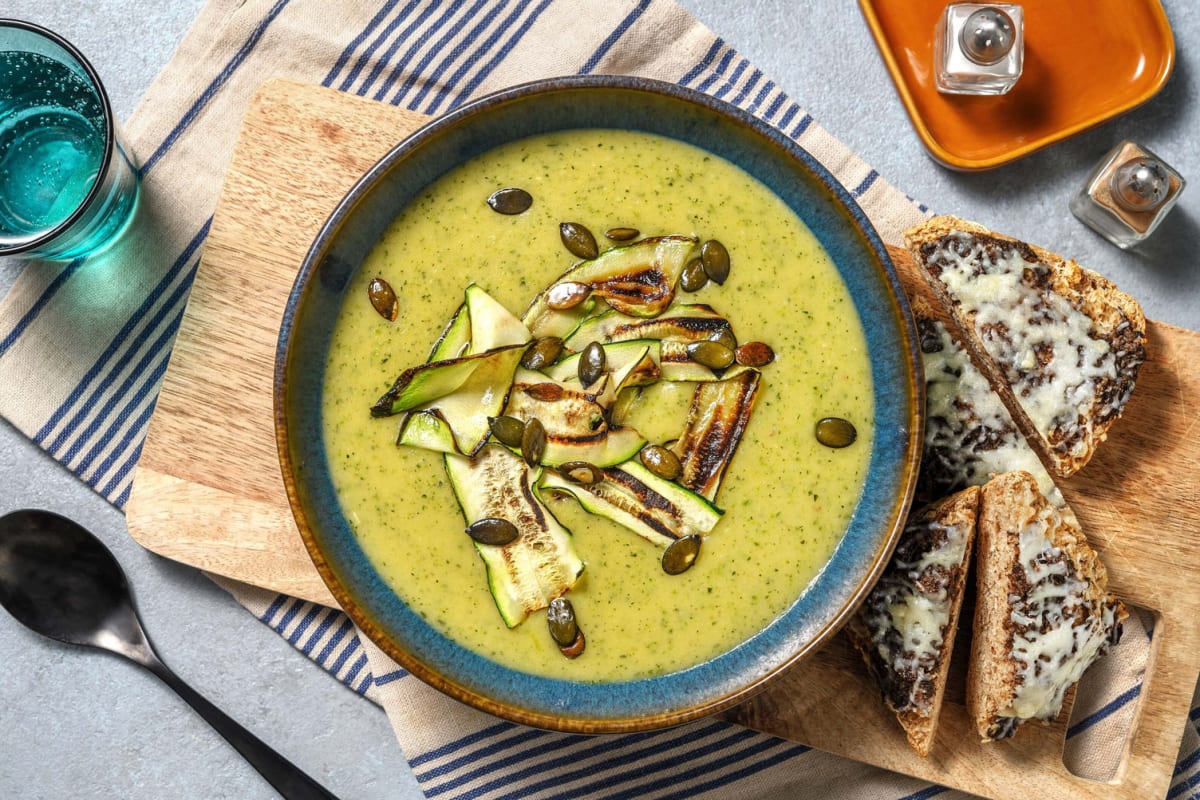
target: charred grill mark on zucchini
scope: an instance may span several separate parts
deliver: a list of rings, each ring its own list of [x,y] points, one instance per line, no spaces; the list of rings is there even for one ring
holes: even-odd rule
[[[605,469],[606,478],[610,483],[623,487],[638,501],[639,516],[643,515],[648,519],[658,520],[663,516],[672,519],[677,519],[681,516],[679,508],[662,495],[654,491],[644,482],[636,478],[628,472],[618,468]],[[681,534],[676,530],[669,529],[664,526],[663,531],[672,538],[679,538]]]
[[[475,542],[474,546],[486,566],[489,588],[505,624],[513,628],[534,611],[544,608],[571,589],[584,569],[584,563],[575,551],[573,536],[543,507],[533,487],[541,477],[541,468],[531,468],[519,457],[501,446],[485,447],[474,459],[453,455],[445,456],[446,472],[468,526],[484,518],[504,519],[514,524],[520,533],[516,539],[506,545],[489,545]]]
[[[587,511],[607,518],[625,527],[658,547],[667,547],[674,541],[685,536],[708,534],[724,513],[707,499],[675,483],[656,476],[634,459],[618,466],[603,469],[604,480],[582,486],[554,471],[547,471],[542,479],[542,487],[570,493]]]
[[[578,349],[592,340],[610,343],[640,339],[675,339],[685,341],[696,341],[709,338],[730,327],[730,323],[710,306],[703,304],[684,304],[665,310],[661,315],[650,318],[641,318],[624,314],[618,311],[608,311],[582,323],[567,339],[567,345],[573,349]]]
[[[535,496],[532,490],[532,483],[527,481],[522,481],[520,485],[521,492],[526,504],[526,510],[533,519],[534,523],[538,528],[543,529],[547,528],[546,521],[546,515],[540,502]]]
[[[633,486],[623,481],[615,479],[612,474],[613,470],[606,470],[608,481],[612,484],[627,487],[634,495],[614,490],[612,486],[606,486],[602,483],[588,486],[586,490],[634,516],[643,524],[666,539],[673,540],[679,538],[679,534],[665,523],[661,518],[653,513],[656,509],[669,513],[676,510],[673,505],[666,502],[661,496],[649,491],[645,485],[634,482]],[[655,542],[664,546],[666,542]]]
[[[674,288],[668,283],[666,274],[660,269],[652,268],[635,273],[594,284],[593,291],[608,301],[613,308],[623,311],[636,309],[635,313],[647,307],[665,306],[674,297]]]
[[[660,350],[660,365],[682,365],[691,363],[691,358],[687,350],[687,343],[684,341],[669,340],[662,343],[663,345]]]
[[[534,336],[563,335],[573,329],[590,310],[586,302],[566,311],[556,311],[550,307],[548,297],[561,283],[572,282],[591,286],[592,296],[604,299],[615,309],[639,317],[657,316],[670,304],[675,294],[675,285],[688,256],[697,243],[695,237],[665,236],[644,239],[633,244],[611,248],[598,256],[575,264],[535,298],[522,318]]]
[[[603,408],[592,393],[551,382],[535,384],[514,384],[506,406],[506,414],[522,420],[534,418],[545,420],[548,439],[565,442],[578,441],[598,441],[607,434],[606,426],[594,424],[597,419],[603,420]],[[548,386],[556,387],[554,391],[547,391]]]
[[[759,375],[756,371],[747,371],[732,379],[699,384],[695,389],[684,434],[673,449],[680,458],[684,469],[679,481],[686,487],[711,500],[715,498],[722,478],[741,440],[749,421],[757,394]]]
[[[546,448],[541,459],[543,464],[554,465],[583,460],[603,467],[625,461],[645,445],[645,439],[632,428],[609,425],[606,416],[606,406],[613,398],[607,377],[592,387],[581,389],[578,384],[546,381],[535,383],[518,382],[514,384],[508,398],[504,413],[519,420],[540,419],[545,428]]]

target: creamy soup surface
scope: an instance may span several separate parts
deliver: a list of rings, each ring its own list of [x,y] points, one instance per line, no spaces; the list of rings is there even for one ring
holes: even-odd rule
[[[397,218],[356,275],[336,323],[324,384],[323,435],[342,508],[368,557],[390,586],[430,624],[473,651],[520,671],[584,681],[618,681],[671,672],[703,662],[761,630],[789,606],[828,560],[849,522],[864,484],[872,441],[872,385],[864,335],[848,292],[827,255],[801,221],[768,189],[729,162],[674,140],[634,132],[581,130],[540,135],[487,152],[436,181]],[[732,270],[725,284],[678,295],[676,302],[707,303],[729,320],[740,342],[763,341],[775,349],[776,361],[763,369],[753,417],[716,498],[725,515],[706,539],[695,566],[677,577],[662,572],[660,549],[616,524],[584,512],[571,498],[544,498],[553,514],[571,531],[587,569],[569,596],[588,640],[584,655],[571,661],[558,652],[540,611],[512,630],[505,626],[489,594],[484,566],[476,552],[437,453],[395,445],[399,418],[372,419],[367,410],[405,368],[422,363],[473,281],[520,317],[536,293],[575,262],[559,240],[559,223],[582,222],[607,246],[601,232],[616,226],[636,227],[643,235],[684,234],[719,239],[731,253]],[[635,409],[629,421],[654,442],[678,437],[694,385],[659,383]],[[825,416],[844,417],[858,429],[855,443],[841,450],[824,447],[814,439],[814,424]],[[375,275],[387,279],[399,297],[399,319],[388,323],[371,307],[366,286]],[[533,207],[516,217],[494,213],[485,201],[497,189],[516,186],[533,195]]]

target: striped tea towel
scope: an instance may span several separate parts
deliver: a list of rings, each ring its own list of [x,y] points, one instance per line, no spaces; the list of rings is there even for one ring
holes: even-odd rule
[[[141,163],[144,199],[138,230],[104,254],[58,266],[24,270],[0,305],[0,413],[118,507],[127,501],[132,475],[243,112],[256,87],[270,76],[309,81],[430,114],[445,112],[476,96],[534,78],[588,72],[637,74],[685,84],[742,106],[796,139],[844,183],[888,242],[927,213],[830,136],[760,71],[669,0],[210,0],[126,126],[127,136]],[[961,793],[871,768],[713,719],[648,734],[598,738],[551,733],[503,722],[449,700],[400,669],[365,639],[339,611],[226,583],[240,602],[349,687],[383,705],[427,797],[881,798],[962,797]],[[1080,698],[1070,734],[1078,771],[1106,778],[1140,688],[1151,629],[1132,619],[1120,657],[1105,658],[1097,669],[1104,686]],[[1195,699],[1170,798],[1200,797],[1200,708]]]

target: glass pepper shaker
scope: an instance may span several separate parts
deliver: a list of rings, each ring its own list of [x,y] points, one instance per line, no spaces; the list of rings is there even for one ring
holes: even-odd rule
[[[1070,201],[1071,211],[1082,221],[1119,247],[1128,249],[1149,237],[1176,202],[1186,183],[1180,174],[1150,151],[1127,139],[1106,155],[1092,172],[1083,187]]]
[[[939,92],[950,94],[999,95],[1011,90],[1022,74],[1024,50],[1024,23],[1022,6],[1009,3],[985,4],[971,3],[949,3],[937,23],[934,36],[935,84]]]

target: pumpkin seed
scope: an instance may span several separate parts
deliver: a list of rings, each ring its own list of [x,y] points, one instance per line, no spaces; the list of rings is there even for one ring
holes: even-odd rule
[[[730,269],[730,259],[728,251],[722,243],[714,239],[705,242],[701,247],[701,259],[705,272],[711,280],[719,285],[723,284],[728,277]]]
[[[554,310],[566,310],[576,307],[588,297],[593,289],[587,284],[571,281],[567,281],[555,285],[547,291],[546,298],[548,307]]]
[[[597,467],[589,462],[581,461],[571,461],[558,466],[558,471],[570,481],[581,484],[593,484],[604,480],[604,473]]]
[[[853,424],[844,419],[836,417],[828,417],[820,420],[816,425],[815,434],[819,443],[830,448],[843,448],[853,444],[858,434]]]
[[[594,259],[600,254],[594,235],[582,224],[571,222],[560,223],[560,237],[567,250],[580,259]]]
[[[578,657],[584,652],[586,645],[586,641],[582,629],[577,629],[575,641],[569,646],[559,648],[561,653],[567,658],[574,659]]]
[[[547,441],[546,432],[541,422],[535,418],[531,418],[525,424],[522,434],[520,446],[523,457],[527,464],[534,466],[540,462],[545,452]]]
[[[543,402],[556,402],[562,399],[565,392],[564,388],[559,384],[551,382],[544,382],[523,387],[524,394],[536,400]]]
[[[595,383],[604,373],[606,366],[606,354],[602,346],[594,340],[586,346],[580,355],[578,367],[578,376],[582,387],[588,387]]]
[[[574,643],[577,637],[579,630],[573,606],[569,600],[564,597],[558,597],[551,601],[547,609],[547,622],[551,635],[560,647],[568,647]]]
[[[398,316],[398,300],[394,290],[387,281],[380,277],[374,277],[368,285],[368,295],[371,303],[375,310],[388,321],[394,322]]]
[[[736,349],[738,345],[735,337],[730,326],[726,324],[707,338],[710,340],[719,343],[732,350]]]
[[[637,238],[640,234],[640,230],[630,227],[616,227],[608,229],[604,235],[609,239],[615,241],[628,241]]]
[[[734,351],[720,342],[709,340],[703,340],[688,344],[686,350],[690,358],[694,361],[715,370],[720,370],[729,367],[734,361]]]
[[[504,546],[515,540],[519,534],[518,530],[514,524],[504,519],[488,517],[478,520],[467,527],[466,532],[473,540],[482,544],[498,546]]]
[[[738,364],[749,367],[762,367],[773,362],[775,355],[771,347],[763,342],[750,342],[737,347],[735,351],[735,359]]]
[[[701,258],[697,257],[690,260],[684,267],[680,276],[680,285],[683,290],[687,292],[696,292],[702,288],[707,284],[709,279],[707,274],[704,269]]]
[[[692,534],[676,540],[666,548],[661,559],[662,568],[667,574],[678,575],[688,570],[694,563],[699,553],[702,541],[698,535]]]
[[[525,190],[515,187],[508,187],[494,192],[487,200],[489,206],[498,213],[508,215],[514,215],[521,214],[532,206],[532,196]]]
[[[676,480],[682,472],[682,465],[675,453],[660,445],[649,445],[640,450],[639,457],[644,466],[656,475],[667,480]]]
[[[521,359],[521,366],[529,370],[540,371],[556,362],[563,350],[563,340],[559,337],[550,336],[537,339],[523,355]]]
[[[503,444],[509,447],[518,448],[522,445],[525,423],[514,417],[508,416],[488,417],[489,427],[494,437]]]

